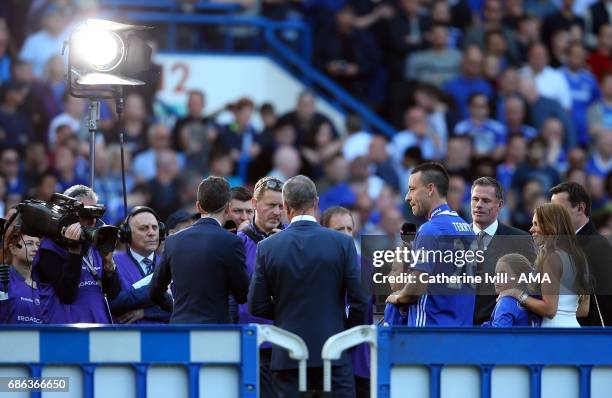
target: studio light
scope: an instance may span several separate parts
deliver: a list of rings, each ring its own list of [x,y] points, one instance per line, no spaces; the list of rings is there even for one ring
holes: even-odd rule
[[[145,83],[135,77],[140,73],[149,69],[151,61],[151,48],[139,37],[134,33],[148,27],[117,23],[112,21],[94,19],[90,19],[78,25],[71,35],[68,43],[69,53],[69,80],[72,96],[107,98],[114,95],[117,87],[141,85]]]

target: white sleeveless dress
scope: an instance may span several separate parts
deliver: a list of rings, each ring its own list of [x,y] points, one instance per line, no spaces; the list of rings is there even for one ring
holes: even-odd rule
[[[541,327],[581,327],[576,318],[577,311],[579,304],[579,296],[575,294],[575,290],[573,288],[576,276],[575,269],[572,265],[572,261],[567,252],[560,250],[555,251],[560,257],[562,264],[562,273],[560,282],[558,306],[556,315],[551,319],[543,317]]]

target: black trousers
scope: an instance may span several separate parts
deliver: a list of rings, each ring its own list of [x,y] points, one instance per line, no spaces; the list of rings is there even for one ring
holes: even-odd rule
[[[332,366],[332,396],[335,398],[355,398],[355,391],[354,378],[351,363],[341,366]],[[299,378],[298,369],[283,370],[273,371],[274,378],[278,392],[278,398],[298,398]],[[307,386],[308,390],[323,390],[323,367],[309,367],[307,370]]]
[[[355,376],[355,380],[356,398],[370,398],[370,379],[364,378],[357,376]]]
[[[271,360],[271,355],[272,349],[270,348],[259,349],[260,359],[260,398],[278,398],[277,389],[270,366]]]

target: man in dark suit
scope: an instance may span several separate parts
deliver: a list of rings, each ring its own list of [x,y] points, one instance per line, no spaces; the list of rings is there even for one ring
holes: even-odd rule
[[[303,338],[309,350],[308,371],[309,388],[322,389],[322,365],[321,352],[324,342],[331,336],[351,327],[364,323],[367,304],[361,287],[356,250],[352,239],[344,234],[320,226],[314,216],[319,201],[314,183],[307,177],[300,175],[290,179],[282,186],[283,206],[291,223],[286,229],[263,240],[258,244],[254,274],[251,281],[248,303],[251,314],[273,320],[276,326],[297,334]],[[279,397],[297,397],[298,376],[297,363],[289,358],[286,351],[273,347],[271,367],[279,387]],[[332,368],[332,381],[335,397],[355,397],[354,382],[349,356],[344,353],[342,357]],[[349,307],[348,318],[345,311],[345,302]]]
[[[474,325],[480,325],[489,319],[496,303],[495,287],[493,283],[485,283],[485,274],[493,276],[495,272],[495,267],[499,258],[506,254],[517,253],[524,255],[532,264],[536,257],[534,241],[527,232],[503,224],[498,221],[498,215],[504,204],[503,189],[499,182],[491,177],[482,177],[473,182],[471,193],[471,212],[473,221],[472,228],[477,237],[476,242],[477,250],[484,250],[484,261],[477,264],[476,273],[482,276],[483,281],[477,288],[476,304],[474,314]]]
[[[579,244],[586,256],[589,267],[590,279],[595,295],[591,293],[588,317],[577,319],[582,326],[602,326],[602,321],[605,326],[612,326],[612,277],[612,267],[609,263],[612,256],[612,248],[607,239],[598,233],[594,224],[590,219],[591,200],[585,189],[578,183],[566,182],[553,187],[550,191],[551,195],[551,202],[563,206],[569,213],[572,225],[576,232]]]
[[[248,278],[246,270],[244,249],[241,240],[235,235],[221,228],[228,216],[231,191],[227,181],[219,177],[208,177],[199,184],[196,206],[202,218],[188,228],[168,237],[160,263],[153,276],[150,293],[152,300],[165,309],[171,310],[164,301],[164,295],[171,280],[173,281],[174,307],[170,323],[204,323],[209,324],[230,323],[228,306],[229,294],[233,296],[238,303],[245,303],[248,291]]]

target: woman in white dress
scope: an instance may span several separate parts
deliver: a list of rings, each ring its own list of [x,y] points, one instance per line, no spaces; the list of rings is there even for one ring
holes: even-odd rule
[[[588,315],[589,303],[587,262],[585,256],[577,244],[576,236],[571,224],[569,215],[563,207],[553,204],[544,204],[537,207],[534,214],[530,231],[538,248],[535,264],[536,275],[540,275],[540,283],[532,287],[540,293],[540,297],[531,296],[526,292],[514,291],[508,293],[513,295],[530,311],[542,316],[542,327],[580,327],[576,318]],[[545,279],[545,275],[549,277],[550,281]]]

